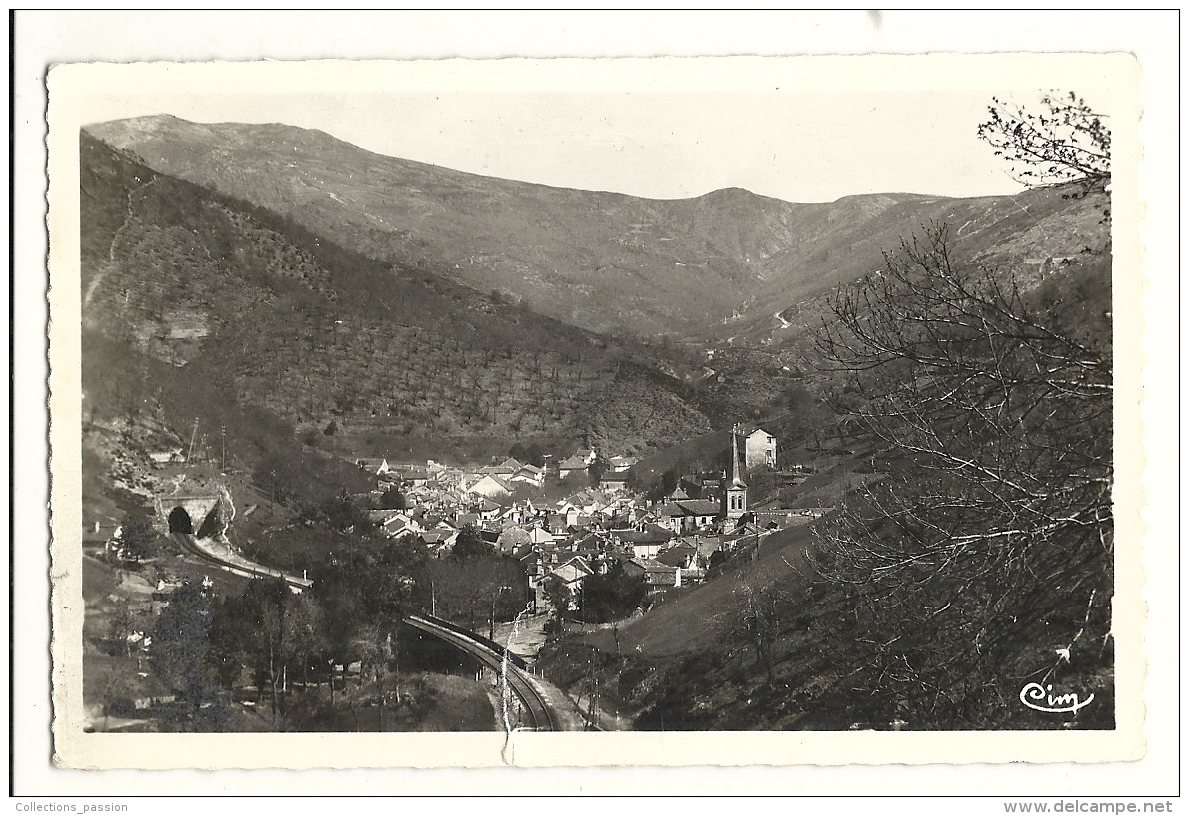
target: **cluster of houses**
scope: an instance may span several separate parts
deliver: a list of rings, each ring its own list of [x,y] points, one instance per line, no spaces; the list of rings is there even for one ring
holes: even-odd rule
[[[466,469],[449,467],[430,460],[424,465],[391,464],[381,459],[359,459],[356,464],[378,477],[377,496],[397,486],[405,500],[405,508],[374,510],[370,516],[387,536],[414,536],[437,556],[449,553],[462,530],[471,527],[498,552],[521,561],[538,604],[545,604],[545,584],[551,579],[562,582],[577,599],[586,577],[607,572],[619,564],[628,574],[643,576],[652,595],[703,580],[715,552],[730,553],[777,529],[808,521],[822,511],[748,507],[746,475],[749,466],[776,467],[776,439],[760,429],[746,431],[734,428],[730,470],[684,478],[664,500],[650,503],[627,488],[627,475],[636,460],[621,456],[608,459],[597,487],[585,487],[557,501],[514,497],[519,486],[539,488],[545,484],[546,470],[511,458],[485,467]],[[594,450],[580,450],[557,464],[557,479],[587,473],[598,457]]]

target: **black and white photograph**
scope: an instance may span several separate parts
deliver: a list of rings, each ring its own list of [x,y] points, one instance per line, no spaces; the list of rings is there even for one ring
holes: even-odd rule
[[[1142,755],[1138,583],[1137,422],[1119,412],[1136,395],[1138,64],[1125,54],[1020,61],[996,56],[574,63],[563,82],[548,62],[405,64],[356,62],[58,66],[49,72],[51,288],[54,435],[55,742],[67,767],[187,767],[137,735],[203,736],[244,734],[376,739],[403,752],[455,733],[491,748],[491,763],[549,752],[548,732],[580,732],[593,751],[654,736],[726,737],[758,747],[793,731],[797,747],[822,737],[826,762],[880,731],[885,761],[897,761],[896,741],[1001,761]],[[1034,732],[1030,748],[977,751],[983,732]],[[775,762],[816,761],[795,750]]]

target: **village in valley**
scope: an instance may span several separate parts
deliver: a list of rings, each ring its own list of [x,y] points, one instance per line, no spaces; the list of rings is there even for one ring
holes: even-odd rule
[[[645,579],[650,597],[704,580],[710,566],[773,531],[814,519],[824,510],[783,508],[778,501],[750,507],[748,503],[747,473],[752,470],[777,471],[777,439],[763,430],[736,427],[731,436],[735,444],[729,472],[715,471],[683,477],[672,492],[655,502],[630,489],[630,472],[637,459],[616,455],[603,460],[596,451],[582,448],[556,465],[556,473],[510,457],[500,463],[471,469],[448,467],[431,460],[424,465],[389,464],[385,459],[359,459],[354,463],[376,477],[375,500],[397,488],[408,506],[374,510],[369,514],[387,537],[411,536],[436,557],[448,556],[461,531],[470,527],[499,553],[515,557],[524,567],[535,610],[548,608],[546,588],[550,581],[559,582],[578,605],[584,580],[591,575],[604,575],[617,565],[628,575]],[[588,485],[555,501],[519,497],[532,488],[543,489],[550,476],[563,483]]]
[[[815,469],[798,463],[781,470],[777,438],[762,428],[737,424],[730,430],[726,469],[667,474],[672,489],[645,491],[633,471],[641,460],[581,447],[555,463],[532,447],[524,458],[538,457],[539,466],[512,456],[481,466],[456,466],[429,459],[422,464],[369,457],[349,459],[369,489],[340,496],[367,519],[365,537],[401,543],[440,563],[454,564],[464,547],[479,548],[510,566],[522,586],[474,581],[463,591],[479,596],[494,590],[496,598],[480,597],[480,620],[461,621],[478,631],[462,630],[513,657],[530,672],[543,645],[566,628],[582,632],[627,624],[681,591],[700,585],[734,557],[758,550],[765,536],[807,523],[830,511],[830,507],[789,506],[775,491],[757,501],[747,482],[761,475],[771,484],[795,485],[804,481]],[[150,668],[156,655],[151,634],[177,591],[196,585],[206,594],[229,579],[280,578],[297,596],[315,586],[309,568],[274,569],[245,555],[242,536],[232,534],[233,522],[259,512],[265,493],[227,462],[225,449],[215,454],[191,444],[147,451],[140,463],[125,459],[120,471],[133,491],[152,493],[154,516],[131,533],[106,518],[87,522],[82,541],[89,562],[114,568],[118,581],[104,611],[89,607],[123,643],[118,648],[141,669]],[[152,711],[177,702],[176,695],[150,692],[126,699],[108,687],[105,700],[92,702],[94,723],[109,731],[154,728]],[[592,727],[600,712],[591,700],[573,699],[538,678],[569,713],[569,727]],[[615,575],[628,593],[610,608],[587,603],[586,584]],[[260,704],[260,680],[239,686],[243,706]],[[478,667],[475,677],[494,690],[500,674]],[[352,670],[363,681],[364,665],[338,665],[345,688]],[[432,583],[426,617],[441,610]],[[141,671],[142,684],[151,688],[151,672]]]
[[[94,732],[703,730],[1114,728],[1110,705],[1040,719],[1020,701],[1017,678],[1043,676],[1102,700],[1113,698],[1112,332],[1109,128],[1090,104],[1073,92],[1040,98],[1033,114],[1012,102],[963,97],[975,124],[956,141],[1024,164],[1056,143],[1041,128],[1037,149],[1020,122],[1062,123],[1094,160],[1040,171],[1045,181],[990,196],[868,192],[801,204],[729,186],[691,197],[656,198],[485,176],[373,151],[320,130],[279,123],[214,124],[157,112],[81,128],[81,518],[54,532],[83,535],[59,556],[81,559],[83,725]],[[768,110],[801,111],[780,96]]]

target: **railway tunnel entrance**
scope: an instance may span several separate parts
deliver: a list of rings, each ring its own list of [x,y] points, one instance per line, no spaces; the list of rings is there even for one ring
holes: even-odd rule
[[[189,514],[183,507],[177,506],[168,514],[168,527],[171,534],[175,533],[190,534],[194,534],[193,524]]]
[[[218,493],[213,494],[181,496],[177,495],[158,497],[155,501],[161,526],[171,534],[195,535],[200,538],[216,536],[225,530],[229,519],[230,497],[224,498]]]

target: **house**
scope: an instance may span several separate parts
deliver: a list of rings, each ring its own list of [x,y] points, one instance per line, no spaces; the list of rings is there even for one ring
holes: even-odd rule
[[[575,456],[563,460],[558,466],[559,474],[559,478],[564,479],[577,474],[583,475],[587,474],[590,463],[579,457]]]
[[[480,528],[481,520],[478,514],[472,513],[458,513],[455,519],[455,527],[460,530],[466,527],[473,527],[477,529]]]
[[[700,528],[712,525],[718,517],[721,505],[716,501],[701,499],[687,499],[667,502],[654,510],[658,518],[659,523],[678,535]]]
[[[780,529],[790,525],[796,520],[800,520],[794,515],[794,511],[786,509],[753,510],[756,525],[763,529],[770,530]]]
[[[724,475],[722,471],[708,471],[699,475],[698,480],[701,486],[703,495],[707,496],[716,495],[723,489]]]
[[[149,452],[149,458],[155,466],[165,465],[174,462],[179,462],[183,461],[182,451],[179,447],[166,451]]]
[[[667,565],[651,558],[637,558],[624,562],[624,572],[631,576],[644,576],[650,594],[655,594],[669,588],[678,588],[682,585],[681,580],[682,572],[681,568]]]
[[[677,480],[677,487],[672,492],[676,492],[679,490],[685,494],[685,498],[702,498],[705,494],[702,484],[697,477],[683,476]]]
[[[638,461],[637,459],[628,457],[617,456],[613,457],[609,460],[609,472],[617,474],[625,473],[631,469]]]
[[[500,505],[495,503],[490,500],[485,498],[478,505],[475,509],[476,514],[484,521],[495,519],[501,513],[502,509]]]
[[[398,465],[389,469],[391,475],[407,485],[411,485],[417,487],[425,487],[431,480],[431,475],[429,467],[413,465]]]
[[[686,492],[680,484],[679,484],[671,494],[667,498],[670,500],[678,501],[690,499],[690,495]]]
[[[514,504],[507,508],[500,514],[497,517],[503,526],[516,525],[522,524],[525,520],[526,516],[524,507],[518,504]]]
[[[660,551],[673,537],[671,529],[657,525],[646,525],[643,530],[622,533],[618,536],[621,544],[632,552],[634,558],[654,558]]]
[[[417,519],[398,511],[393,515],[386,518],[380,523],[381,530],[388,536],[395,538],[408,534],[420,535],[427,528]]]
[[[676,567],[686,571],[696,569],[698,564],[699,555],[697,547],[681,544],[670,548],[658,554],[654,559],[659,563],[667,566]]]
[[[603,536],[597,533],[589,533],[580,538],[573,543],[573,551],[574,551],[590,558],[599,553],[606,551],[607,547],[607,543]]]
[[[600,488],[609,493],[617,493],[626,491],[628,488],[628,475],[622,473],[605,473],[600,480]]]
[[[502,552],[513,552],[524,546],[532,543],[529,531],[521,527],[513,526],[509,526],[504,528],[497,540],[497,547]]]
[[[570,608],[574,609],[578,608],[582,583],[586,578],[595,573],[582,555],[573,555],[568,559],[545,571],[535,583],[533,587],[538,605],[545,604],[547,600],[545,589],[545,584],[551,579],[559,580],[570,592],[572,598]]]
[[[420,534],[421,539],[430,551],[440,556],[451,551],[460,533],[456,530],[431,529]]]
[[[710,526],[716,521],[721,511],[721,507],[718,501],[707,499],[692,499],[686,502],[682,502],[682,507],[687,514],[687,521],[695,528]]]
[[[552,544],[555,538],[551,533],[539,526],[536,526],[529,531],[529,539],[531,544],[539,546],[546,544]]]
[[[658,507],[655,511],[659,524],[668,528],[675,534],[680,534],[683,530],[685,514],[680,505],[679,501],[667,503]]]
[[[354,460],[354,464],[364,470],[372,474],[377,476],[385,474],[391,470],[385,458],[361,458]]]
[[[466,488],[466,493],[491,498],[506,496],[511,494],[514,488],[506,481],[497,475],[487,474],[482,476],[475,482]]]
[[[747,470],[751,471],[761,467],[773,470],[777,470],[777,438],[761,428],[750,426],[745,426],[739,430],[744,440],[745,462]]]
[[[539,468],[530,464],[524,464],[509,477],[510,482],[521,482],[529,484],[535,487],[540,487],[544,485],[545,477],[545,472],[544,468]]]
[[[588,449],[580,449],[575,453],[573,458],[583,461],[588,466],[594,463],[597,459],[597,455],[594,450]]]
[[[564,514],[556,513],[549,515],[546,521],[546,527],[551,534],[555,537],[564,536],[567,534],[569,526],[568,516]]]
[[[510,458],[501,463],[478,468],[477,474],[490,475],[500,477],[506,480],[509,479],[519,472],[524,465],[514,458]]]
[[[682,540],[682,546],[690,546],[696,549],[698,562],[702,563],[706,563],[714,553],[722,549],[723,545],[721,537],[717,535],[697,535],[690,538],[686,538]]]

